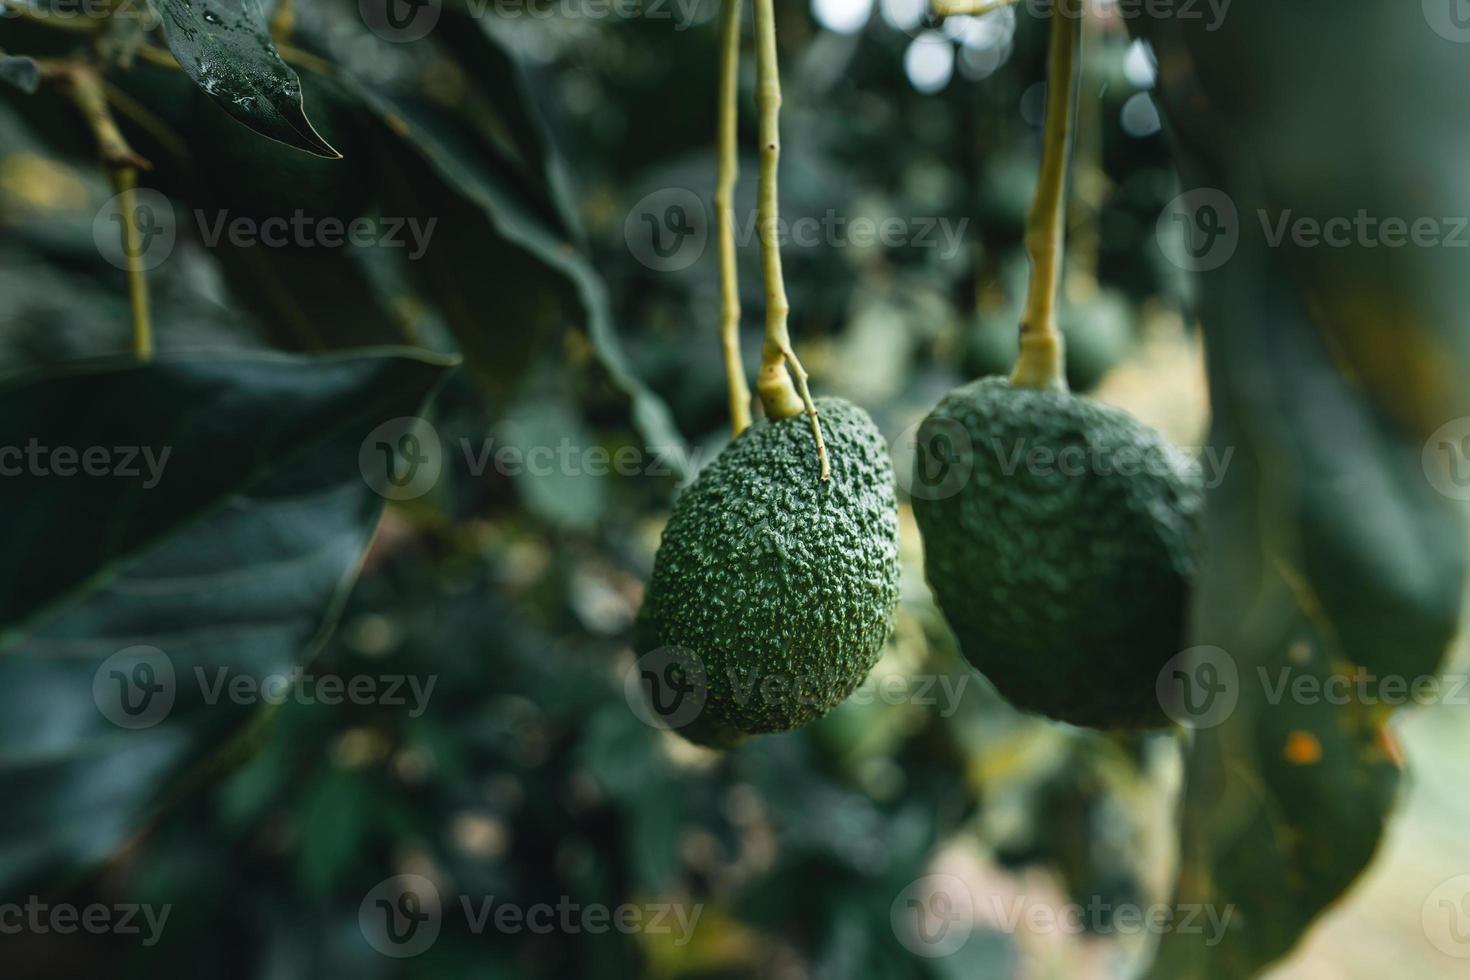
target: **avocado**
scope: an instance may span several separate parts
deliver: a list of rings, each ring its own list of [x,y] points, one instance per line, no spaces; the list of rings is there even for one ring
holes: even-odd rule
[[[705,701],[696,718],[678,730],[693,742],[725,748],[753,735],[791,730],[820,717],[847,698],[871,670],[892,630],[899,593],[898,522],[894,476],[884,440],[866,412],[843,399],[820,398],[816,402],[831,469],[830,478],[823,482],[808,417],[758,421],[733,440],[678,498],[656,554],[652,578],[640,613],[637,640],[640,653],[675,647],[698,659]]]
[[[950,392],[919,427],[916,479],[943,470],[950,478],[945,492],[914,495],[913,507],[925,547],[925,572],[936,601],[954,630],[964,656],[1017,707],[1073,724],[1104,729],[1137,729],[1167,722],[1155,696],[1157,672],[1184,647],[1187,593],[1196,565],[1203,496],[1199,469],[1187,456],[1125,412],[1064,391],[1015,387],[1005,378],[984,378]]]

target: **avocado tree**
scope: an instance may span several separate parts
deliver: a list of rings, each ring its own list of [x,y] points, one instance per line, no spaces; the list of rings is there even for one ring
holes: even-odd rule
[[[659,27],[660,3],[628,4],[611,31],[574,3],[550,17],[500,3],[303,0],[0,0],[0,567],[0,902],[80,908],[123,897],[179,916],[153,943],[24,927],[8,960],[21,975],[158,974],[189,958],[200,974],[703,976],[1256,976],[1458,976],[1470,954],[1470,859],[1459,632],[1466,583],[1467,283],[1453,216],[1470,214],[1458,116],[1469,65],[1456,1],[1349,12],[1319,0],[1225,5],[1214,18],[1082,1],[938,0],[922,15],[879,4],[882,32],[832,27],[842,12],[762,1],[677,5],[677,30]],[[978,226],[954,253],[803,245],[793,227],[836,206],[847,214],[961,211]],[[1044,964],[999,903],[1046,880],[1068,907],[1165,908],[1174,922],[1133,939],[1117,917],[1084,926],[1078,957]],[[1213,481],[1157,412],[1125,411],[1112,384],[1151,392],[1179,385],[1158,352],[1191,349],[1196,318],[1206,360]],[[534,907],[675,908],[684,931],[509,928],[473,896]],[[1147,61],[1155,141],[1116,142],[1128,57]],[[962,77],[940,93],[921,63],[934,52]],[[354,701],[353,682],[402,681]],[[954,693],[940,711],[914,681]],[[1183,928],[1186,909],[1219,927]]]

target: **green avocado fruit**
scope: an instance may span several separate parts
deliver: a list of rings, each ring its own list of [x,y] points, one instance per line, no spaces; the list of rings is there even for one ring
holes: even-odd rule
[[[1073,724],[1104,729],[1144,729],[1167,723],[1155,694],[1158,671],[1184,647],[1187,595],[1196,564],[1203,496],[1198,465],[1155,432],[1120,410],[1062,391],[1013,387],[1005,378],[985,378],[950,392],[919,427],[913,507],[924,543],[926,577],[968,660],[1017,707]]]
[[[823,398],[816,401],[830,464],[830,480],[820,482],[817,452],[807,416],[758,421],[732,441],[677,499],[656,555],[652,577],[639,618],[637,642],[640,653],[673,647],[696,660],[704,702],[695,718],[677,729],[693,742],[723,748],[758,734],[787,731],[817,719],[847,698],[874,666],[893,627],[899,592],[898,521],[895,481],[885,442],[866,412],[843,399]]]

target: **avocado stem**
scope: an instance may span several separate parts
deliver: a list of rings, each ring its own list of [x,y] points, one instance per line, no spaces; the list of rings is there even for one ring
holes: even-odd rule
[[[765,335],[757,390],[767,415],[774,419],[789,418],[805,412],[809,417],[818,457],[821,481],[830,479],[830,467],[816,406],[810,394],[806,373],[791,345],[788,326],[789,303],[785,289],[779,241],[778,167],[780,158],[779,119],[781,98],[773,0],[755,0],[754,8],[757,43],[757,101],[761,147],[757,222],[759,230],[766,298]]]
[[[726,375],[732,436],[739,436],[751,423],[751,393],[745,374],[741,355],[739,330],[741,317],[733,210],[734,189],[738,174],[737,136],[740,23],[742,0],[724,0],[722,24],[722,48],[718,118],[718,168],[715,202],[719,247],[722,308],[720,329]]]
[[[930,9],[935,16],[942,17],[967,15],[972,16],[980,16],[998,9],[1016,4],[1020,0],[931,0]]]
[[[86,62],[66,60],[43,60],[37,63],[41,78],[54,85],[69,98],[85,120],[96,142],[99,156],[110,176],[115,190],[129,293],[133,350],[138,359],[145,361],[153,356],[153,340],[148,287],[140,232],[137,222],[136,184],[139,170],[150,170],[153,164],[134,151],[120,130],[111,111],[101,73],[96,66]]]
[[[1065,238],[1064,203],[1072,119],[1075,109],[1076,67],[1080,37],[1081,12],[1077,0],[1054,0],[1048,56],[1048,72],[1042,156],[1037,186],[1028,223],[1026,246],[1032,269],[1020,333],[1020,353],[1009,381],[1016,387],[1066,389],[1064,343],[1056,322],[1055,305]]]
[[[1079,97],[1075,113],[1071,169],[1072,175],[1066,210],[1067,243],[1062,280],[1062,293],[1068,303],[1077,306],[1092,300],[1099,292],[1099,215],[1110,190],[1110,185],[1102,164],[1102,132],[1100,124],[1101,99],[1095,98],[1081,99],[1081,93],[1088,91],[1094,75],[1086,58],[1090,35],[1096,32],[1097,19],[1089,14],[1090,7],[1084,2],[1081,27],[1081,56],[1077,68]]]
[[[122,167],[113,172],[114,185],[118,195],[118,209],[121,219],[132,328],[132,345],[135,356],[141,361],[151,360],[154,349],[147,278],[143,263],[145,256],[136,215],[137,207],[135,195],[138,171],[132,167]]]

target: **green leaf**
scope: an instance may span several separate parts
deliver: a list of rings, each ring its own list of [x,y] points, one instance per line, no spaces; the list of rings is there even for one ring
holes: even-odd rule
[[[529,208],[493,152],[465,127],[422,104],[402,98],[392,99],[361,84],[344,80],[383,121],[389,172],[386,188],[398,196],[384,201],[384,212],[438,218],[426,255],[413,266],[429,288],[425,291],[443,306],[447,322],[471,369],[494,388],[503,388],[521,376],[527,350],[568,314],[585,325],[596,357],[613,383],[631,402],[634,424],[649,446],[667,447],[683,445],[666,405],[631,371],[618,337],[606,285],[586,257],[543,216]],[[476,254],[481,260],[472,266],[462,262],[463,254]]]
[[[1412,683],[1439,670],[1457,629],[1466,580],[1465,511],[1434,488],[1423,452],[1434,429],[1470,412],[1464,367],[1470,356],[1463,314],[1470,302],[1461,249],[1377,246],[1354,229],[1343,246],[1307,246],[1266,231],[1285,221],[1464,215],[1470,201],[1457,134],[1464,51],[1428,28],[1420,9],[1382,7],[1356,20],[1340,18],[1324,0],[1232,10],[1228,31],[1161,19],[1140,22],[1159,56],[1162,101],[1182,152],[1183,189],[1210,188],[1227,199],[1239,222],[1226,239],[1206,237],[1223,226],[1192,204],[1185,209],[1207,251],[1223,241],[1234,253],[1200,277],[1200,311],[1209,344],[1214,452],[1234,451],[1225,481],[1209,504],[1207,558],[1195,599],[1193,642],[1223,648],[1238,671],[1233,712],[1194,738],[1182,814],[1182,864],[1177,902],[1231,913],[1231,927],[1216,946],[1207,934],[1168,933],[1151,975],[1163,980],[1208,980],[1254,976],[1292,951],[1303,935],[1344,899],[1379,852],[1402,783],[1384,734],[1393,707],[1387,687],[1357,687],[1359,676]],[[1416,976],[1438,954],[1415,935],[1395,951],[1394,970]],[[1383,86],[1340,59],[1346,49],[1361,63],[1401,66],[1394,86]],[[1341,163],[1326,180],[1318,167],[1325,153]],[[1248,83],[1235,71],[1243,57],[1253,66]],[[1403,91],[1423,93],[1406,115]],[[1432,779],[1456,778],[1431,766]]]
[[[264,699],[248,694],[249,685],[290,676],[326,635],[353,580],[383,501],[366,483],[359,460],[366,436],[386,420],[416,414],[447,365],[414,353],[386,351],[318,358],[169,356],[145,365],[115,360],[85,365],[0,389],[0,447],[36,447],[37,464],[6,453],[0,500],[10,546],[0,558],[0,790],[9,802],[0,816],[0,888],[88,865],[102,859],[139,828],[192,771],[247,734]],[[107,475],[69,475],[66,449],[106,451]],[[134,453],[132,477],[122,465],[129,447],[150,447],[156,466]],[[235,697],[218,685],[244,677],[247,696]]]
[[[338,158],[342,155],[321,137],[305,115],[299,78],[280,56],[271,37],[267,20],[258,0],[148,0],[162,20],[167,45],[190,78],[233,118],[260,134],[316,156]]]

